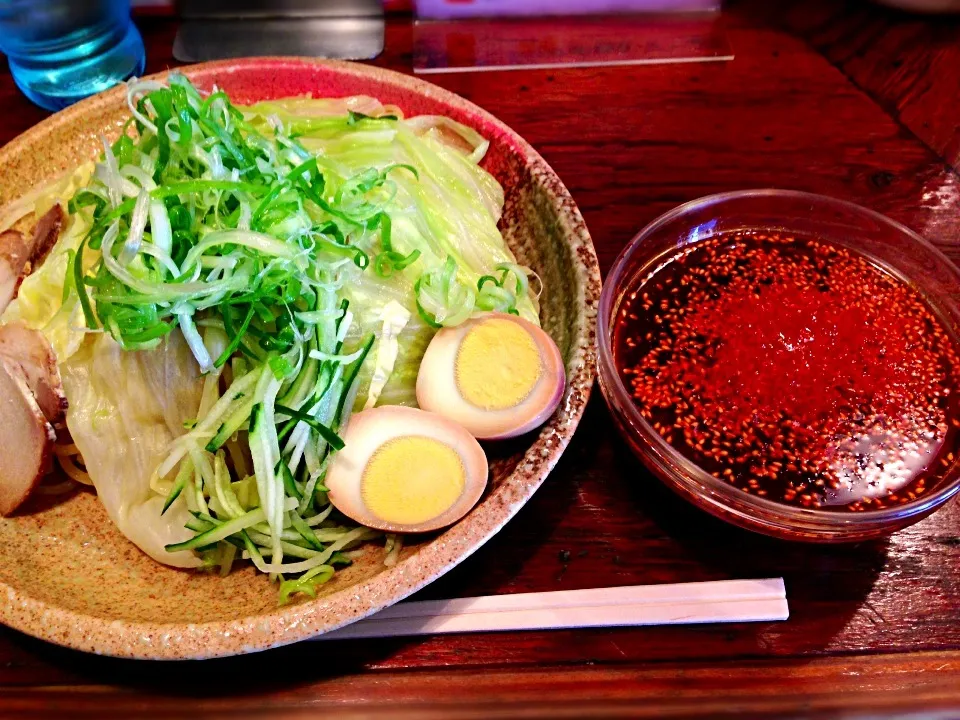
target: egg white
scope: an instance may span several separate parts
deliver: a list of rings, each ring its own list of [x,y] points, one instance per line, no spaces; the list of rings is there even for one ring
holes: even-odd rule
[[[439,529],[455,522],[465,515],[478,501],[486,487],[488,471],[487,459],[477,440],[461,426],[442,416],[419,409],[400,406],[383,406],[362,411],[352,416],[342,437],[346,446],[334,456],[324,482],[329,491],[329,501],[345,515],[366,526],[390,532],[416,533]],[[447,510],[425,522],[414,525],[391,523],[375,515],[365,504],[362,492],[363,475],[368,463],[379,448],[388,441],[409,436],[423,437],[435,440],[451,448],[459,455],[464,471],[464,488],[460,496]]]
[[[477,438],[493,440],[513,437],[530,431],[542,424],[554,412],[561,401],[566,381],[563,360],[558,347],[546,332],[532,323],[516,316],[502,313],[488,313],[474,317],[456,327],[442,329],[433,338],[424,355],[418,375],[416,390],[418,403],[422,409],[440,414],[462,425]],[[484,409],[469,402],[461,394],[456,377],[456,359],[461,343],[471,329],[491,318],[507,320],[521,326],[533,339],[541,359],[542,371],[538,381],[526,398],[513,407],[495,410]]]

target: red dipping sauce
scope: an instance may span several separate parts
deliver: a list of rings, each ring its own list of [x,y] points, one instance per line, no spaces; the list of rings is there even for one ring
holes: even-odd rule
[[[960,449],[960,405],[954,392],[960,373],[960,350],[956,339],[918,291],[860,254],[819,239],[773,234],[723,234],[682,250],[638,281],[621,306],[613,337],[614,362],[639,411],[662,437],[697,465],[745,492],[794,506],[855,511],[888,507],[914,500],[936,487]]]

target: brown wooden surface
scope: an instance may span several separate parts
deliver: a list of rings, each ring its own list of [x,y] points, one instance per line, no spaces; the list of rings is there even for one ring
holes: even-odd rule
[[[519,633],[306,644],[254,656],[197,664],[146,664],[85,656],[0,630],[0,714],[105,716],[180,716],[197,710],[265,715],[278,711],[382,717],[509,717],[792,715],[960,717],[960,504],[884,541],[849,547],[811,547],[786,544],[730,528],[684,504],[656,482],[617,439],[598,393],[561,464],[525,509],[486,547],[423,593],[424,598],[728,578],[784,576],[793,617],[782,623]],[[900,219],[960,260],[957,163],[960,158],[960,24],[952,19],[918,19],[858,2],[757,3],[732,4],[722,21],[737,58],[728,63],[442,75],[431,79],[496,113],[537,147],[568,184],[590,227],[604,270],[640,227],[676,204],[711,192],[765,186],[810,190],[853,200]],[[7,141],[46,115],[22,98],[6,73],[0,75],[0,142]],[[142,18],[151,72],[171,67],[172,19]],[[387,51],[376,63],[409,72],[411,40],[409,22],[397,17],[388,26]]]

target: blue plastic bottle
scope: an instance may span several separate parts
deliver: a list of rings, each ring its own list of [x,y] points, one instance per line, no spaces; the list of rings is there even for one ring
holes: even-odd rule
[[[45,109],[58,110],[88,96],[106,89],[134,75],[143,74],[145,54],[142,38],[130,18],[130,0],[0,0],[0,50],[7,54],[11,71],[15,81],[28,98]]]

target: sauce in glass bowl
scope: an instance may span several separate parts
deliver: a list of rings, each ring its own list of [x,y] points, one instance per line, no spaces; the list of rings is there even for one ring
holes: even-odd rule
[[[879,510],[914,501],[938,485],[960,451],[960,399],[952,391],[960,377],[960,345],[919,291],[864,255],[820,239],[779,232],[723,233],[676,251],[640,278],[624,293],[612,337],[613,360],[641,416],[677,451],[710,474],[747,494],[802,508],[843,511]]]

